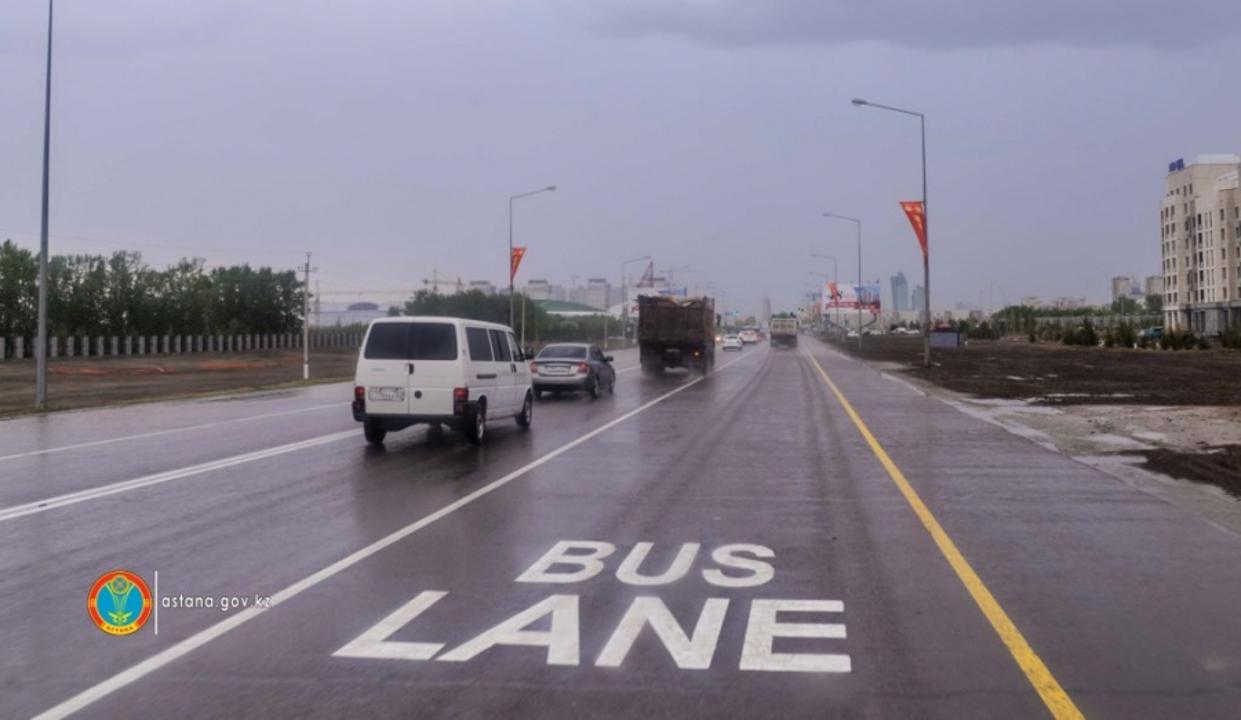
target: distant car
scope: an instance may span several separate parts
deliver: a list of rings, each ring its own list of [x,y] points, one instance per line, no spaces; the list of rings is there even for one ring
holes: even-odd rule
[[[1163,336],[1163,328],[1160,326],[1146,328],[1140,332],[1140,337],[1150,340],[1160,340]]]
[[[759,342],[759,336],[756,330],[744,330],[740,333],[739,338],[743,344],[754,344]]]
[[[847,338],[856,338],[859,336],[858,335],[857,331],[853,330],[849,330],[846,335]]]
[[[614,393],[616,374],[612,365],[613,357],[606,355],[596,346],[579,343],[558,343],[545,346],[529,365],[535,397],[539,397],[545,392],[560,392],[586,391],[594,398],[598,398],[605,389],[610,394]]]
[[[732,350],[737,350],[739,351],[743,349],[744,344],[740,336],[736,335],[728,335],[723,338],[721,350],[725,351]]]

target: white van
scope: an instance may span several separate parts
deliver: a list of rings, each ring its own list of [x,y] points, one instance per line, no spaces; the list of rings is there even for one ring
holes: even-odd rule
[[[472,443],[482,443],[488,419],[514,418],[520,427],[528,427],[532,421],[533,395],[529,368],[510,328],[495,323],[448,317],[421,316],[381,318],[370,322],[356,365],[353,411],[354,419],[363,423],[365,437],[371,444],[381,444],[387,433],[421,423],[447,425],[463,432]]]

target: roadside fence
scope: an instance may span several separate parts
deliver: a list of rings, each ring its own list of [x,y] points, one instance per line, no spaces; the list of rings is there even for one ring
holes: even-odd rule
[[[48,358],[80,358],[131,357],[153,355],[174,355],[200,353],[231,353],[302,349],[302,333],[267,333],[259,334],[159,335],[155,336],[53,336],[48,338]],[[363,332],[332,332],[310,331],[310,348],[356,348],[360,346]],[[34,359],[35,338],[18,337],[0,337],[0,361]]]

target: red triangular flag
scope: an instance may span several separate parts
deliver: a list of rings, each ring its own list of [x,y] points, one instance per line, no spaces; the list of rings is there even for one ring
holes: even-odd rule
[[[922,201],[902,201],[900,204],[908,218],[915,232],[925,260],[928,254],[928,246],[926,228],[926,221],[924,205]]]
[[[518,270],[520,264],[526,252],[527,248],[525,247],[513,247],[511,257],[510,283],[515,276]]]

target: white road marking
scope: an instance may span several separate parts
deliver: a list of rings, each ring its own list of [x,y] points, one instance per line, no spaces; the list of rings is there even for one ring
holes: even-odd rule
[[[0,509],[0,522],[108,496],[195,475],[293,452],[353,437],[360,437],[355,429],[331,434],[187,467],[132,479],[11,507]]]
[[[272,595],[270,604],[267,608],[251,607],[229,617],[106,679],[36,716],[35,720],[50,720],[63,718],[144,677],[269,610],[334,576],[442,518],[472,503],[548,462],[674,395],[702,381],[703,377],[699,376],[532,461],[510,473],[310,575]],[[745,355],[718,367],[721,371],[737,362],[756,355]]]
[[[191,426],[167,429],[119,437],[39,450],[0,456],[0,461],[4,461],[26,457],[100,446],[109,444],[196,430],[222,426],[236,423],[303,413],[332,408],[344,409],[348,403],[343,400],[340,402],[290,410],[231,419]]]
[[[710,669],[729,603],[727,598],[707,598],[691,635],[687,635],[662,600],[658,597],[640,596],[634,600],[594,664],[599,667],[621,667],[643,628],[649,624],[679,669]]]
[[[777,618],[779,612],[820,613],[844,613],[844,602],[832,600],[771,599],[754,599],[752,605],[739,668],[744,671],[807,672],[847,673],[851,671],[851,657],[846,654],[780,653],[772,650],[775,638],[807,638],[844,639],[847,635],[845,624],[835,623],[796,623],[780,622]]]

